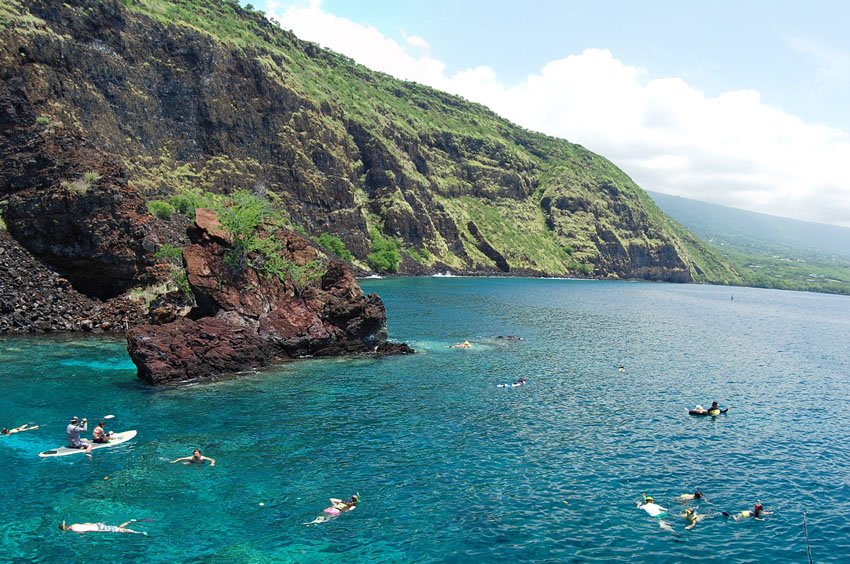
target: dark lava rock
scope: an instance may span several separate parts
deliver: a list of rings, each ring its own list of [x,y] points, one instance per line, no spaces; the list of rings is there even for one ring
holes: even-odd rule
[[[231,373],[263,366],[277,360],[310,356],[331,356],[345,354],[406,354],[414,351],[405,345],[387,343],[385,306],[377,295],[364,296],[349,266],[337,261],[327,262],[321,279],[296,283],[289,277],[284,281],[275,276],[265,276],[249,266],[236,273],[226,265],[225,256],[232,243],[231,235],[222,229],[214,213],[199,208],[194,226],[189,231],[191,244],[182,251],[189,283],[198,304],[187,318],[162,325],[143,325],[128,331],[128,351],[138,369],[138,376],[151,384],[165,384]],[[304,238],[292,232],[280,230],[269,236],[281,239],[283,258],[299,267],[316,264],[320,253]]]
[[[146,314],[145,303],[125,295],[103,302],[87,297],[76,290],[68,280],[40,261],[24,248],[4,230],[0,230],[0,333],[26,333],[88,331],[96,330],[122,334],[130,327],[142,323]]]

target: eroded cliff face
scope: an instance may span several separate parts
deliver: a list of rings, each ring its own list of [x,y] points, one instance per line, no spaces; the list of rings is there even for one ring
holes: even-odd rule
[[[349,354],[404,354],[414,352],[406,346],[387,342],[385,307],[377,295],[364,296],[348,266],[335,260],[323,261],[319,251],[300,235],[282,230],[267,235],[283,241],[281,257],[296,267],[314,269],[315,276],[281,278],[262,274],[250,266],[235,268],[225,259],[233,244],[232,236],[220,226],[213,211],[198,209],[196,222],[189,232],[191,244],[183,249],[183,258],[189,284],[198,304],[187,317],[162,325],[144,325],[131,329],[128,335],[128,350],[138,369],[138,376],[151,384],[164,384],[211,377],[263,366],[280,359]],[[254,263],[262,257],[246,256],[246,263]]]
[[[374,229],[399,244],[399,273],[453,272],[567,275],[683,281],[695,280],[732,281],[737,276],[718,260],[705,260],[707,251],[681,234],[630,179],[604,159],[576,145],[529,132],[502,120],[484,108],[428,88],[394,80],[298,39],[251,12],[229,4],[190,2],[162,18],[163,0],[76,0],[68,1],[9,2],[13,15],[0,22],[0,103],[4,109],[0,119],[0,192],[16,194],[6,204],[11,234],[90,296],[108,297],[147,276],[149,247],[171,239],[161,220],[145,216],[142,202],[191,188],[223,192],[239,187],[278,194],[292,221],[313,236],[328,232],[340,237],[363,269],[368,267]],[[130,186],[139,197],[116,199],[107,192],[71,199],[55,192],[95,169],[109,182]],[[105,276],[99,266],[107,255],[116,261],[103,288],[75,272],[82,268]],[[62,208],[91,219],[60,234],[55,231]],[[253,40],[227,33],[232,28],[245,30]],[[106,216],[117,218],[106,230]]]

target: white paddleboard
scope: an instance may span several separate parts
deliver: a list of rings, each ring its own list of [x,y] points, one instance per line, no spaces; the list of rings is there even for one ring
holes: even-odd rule
[[[136,429],[114,434],[108,443],[92,443],[92,450],[102,448],[115,446],[128,441],[135,437],[137,433]],[[85,453],[85,449],[77,449],[66,447],[60,447],[56,449],[43,452],[38,455],[41,457],[54,457]]]

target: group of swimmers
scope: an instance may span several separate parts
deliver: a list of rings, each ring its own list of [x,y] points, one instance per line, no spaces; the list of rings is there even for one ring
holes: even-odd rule
[[[671,525],[665,521],[664,517],[669,515],[668,509],[657,504],[652,496],[643,495],[643,501],[636,501],[636,507],[644,511],[650,516],[656,518],[661,528],[667,530],[672,531]],[[749,518],[763,521],[765,516],[772,514],[772,512],[765,511],[762,502],[758,501],[754,506],[753,511],[745,510],[735,514],[730,514],[726,512],[721,512],[722,516],[729,517],[736,521]],[[684,530],[690,530],[707,515],[698,513],[699,505],[695,507],[687,507],[680,515],[687,523]],[[677,501],[681,503],[688,503],[694,501],[698,503],[711,503],[698,488],[693,494],[683,494],[677,497]]]

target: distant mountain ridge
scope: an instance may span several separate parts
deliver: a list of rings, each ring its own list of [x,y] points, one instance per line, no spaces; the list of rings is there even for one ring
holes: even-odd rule
[[[664,212],[696,234],[707,239],[725,243],[746,244],[753,246],[762,246],[767,250],[800,250],[827,255],[835,255],[850,259],[850,228],[793,219],[749,211],[651,191],[646,191]]]

